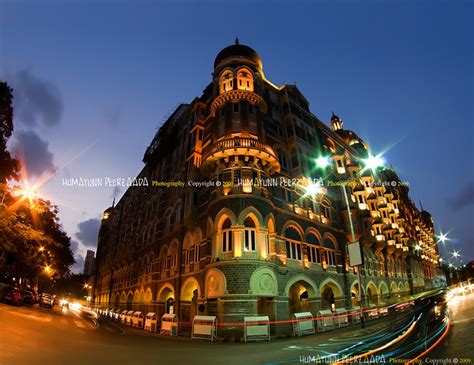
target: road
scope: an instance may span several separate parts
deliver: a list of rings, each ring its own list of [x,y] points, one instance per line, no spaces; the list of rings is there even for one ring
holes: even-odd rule
[[[65,312],[35,307],[16,307],[0,304],[0,361],[2,365],[18,364],[22,365],[49,364],[87,365],[100,364],[220,364],[286,364],[315,363],[316,359],[336,353],[352,356],[367,352],[403,335],[416,316],[414,311],[402,316],[396,321],[392,318],[369,323],[366,329],[351,327],[306,337],[274,340],[270,342],[244,343],[214,343],[192,340],[183,337],[173,338],[149,334],[141,330],[135,329],[107,320],[101,320],[96,323],[83,313],[72,310]],[[447,347],[442,343],[429,355],[431,358],[451,356],[450,349],[459,341],[466,341],[459,346],[466,358],[474,352],[474,347],[469,342],[473,333],[472,325],[474,301],[474,293],[461,302],[452,316],[453,325],[449,334],[446,338]],[[426,307],[420,311],[426,319],[404,339],[389,348],[377,353],[384,356],[385,363],[389,363],[391,353],[402,356],[414,341],[410,336],[414,335],[431,324],[430,333],[437,330],[432,317],[434,302],[425,302]],[[457,336],[472,335],[462,339]],[[412,353],[412,359],[417,353]]]

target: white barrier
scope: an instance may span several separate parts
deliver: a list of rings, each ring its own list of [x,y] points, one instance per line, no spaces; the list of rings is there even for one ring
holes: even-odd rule
[[[193,319],[192,332],[191,339],[204,339],[212,341],[217,338],[217,320],[216,316],[195,316]]]
[[[348,326],[349,324],[347,312],[345,308],[337,308],[335,311],[335,315],[337,316],[335,319],[336,323],[339,328],[342,327]]]
[[[378,308],[376,308],[374,304],[371,304],[369,305],[370,309],[366,311],[367,315],[367,319],[369,320],[378,318],[379,314]]]
[[[244,336],[245,342],[249,341],[253,341],[264,340],[270,341],[270,331],[269,316],[252,316],[250,317],[244,317]]]
[[[300,313],[294,313],[294,320],[293,325],[294,335],[297,336],[307,335],[310,334],[314,334],[315,332],[313,317],[312,313],[310,312],[302,312]]]
[[[354,306],[353,308],[352,306],[351,318],[351,322],[352,324],[356,324],[360,323],[361,319],[360,314],[360,310],[361,312],[360,306]]]
[[[125,324],[130,325],[128,326],[132,326],[132,317],[134,312],[131,310],[127,312],[125,316]]]
[[[164,334],[172,336],[177,336],[178,334],[178,327],[177,318],[176,314],[165,313],[161,318],[161,325],[160,334]]]
[[[132,322],[132,326],[138,328],[143,328],[144,317],[142,312],[138,311],[137,311],[133,313],[131,320]]]
[[[323,332],[327,330],[330,330],[334,328],[334,321],[333,314],[331,310],[322,310],[318,312],[318,319],[317,324],[318,332]]]
[[[123,310],[120,315],[120,322],[125,324],[126,322],[126,316],[128,311],[127,310]]]
[[[149,312],[146,316],[145,321],[145,325],[144,327],[145,331],[154,332],[158,331],[157,330],[157,317],[156,313],[152,312]]]

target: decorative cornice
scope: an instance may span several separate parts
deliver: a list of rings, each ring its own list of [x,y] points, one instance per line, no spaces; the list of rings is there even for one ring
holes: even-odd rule
[[[217,97],[216,97],[211,105],[210,113],[213,118],[217,109],[224,105],[227,101],[241,100],[245,100],[255,105],[259,106],[261,111],[264,113],[266,113],[268,109],[267,105],[261,96],[253,92],[245,90],[231,90],[221,94]]]

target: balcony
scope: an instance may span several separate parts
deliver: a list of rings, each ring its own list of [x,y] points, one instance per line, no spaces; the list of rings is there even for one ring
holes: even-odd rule
[[[205,149],[205,152],[203,158],[203,167],[220,159],[228,159],[232,157],[240,155],[243,156],[251,156],[265,161],[269,166],[269,173],[280,172],[280,166],[275,153],[271,147],[253,138],[236,137],[219,140],[215,142]]]

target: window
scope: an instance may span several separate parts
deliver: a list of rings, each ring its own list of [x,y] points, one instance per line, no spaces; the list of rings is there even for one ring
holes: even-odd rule
[[[238,71],[237,76],[237,86],[239,90],[245,90],[252,91],[254,90],[253,79],[252,73],[248,70],[246,69],[242,69]]]
[[[225,72],[224,72],[220,79],[220,93],[223,93],[229,91],[233,89],[233,75],[231,71],[227,71]]]
[[[320,249],[320,244],[319,240],[315,234],[312,233],[307,236],[307,242],[311,245],[307,245],[308,257],[308,261],[310,262],[319,264],[321,262]]]
[[[176,268],[177,266],[177,254],[175,254],[171,256],[171,268]]]
[[[255,224],[252,219],[248,217],[244,222],[245,229],[244,230],[244,251],[256,251],[256,233]]]
[[[249,114],[253,114],[253,109],[254,111],[253,106],[252,104],[248,104],[248,110]]]
[[[234,103],[233,106],[233,111],[235,112],[239,112],[239,103]]]
[[[287,258],[290,259],[297,260],[301,260],[302,258],[301,242],[301,237],[296,229],[292,227],[288,227],[285,232],[286,242],[286,250]]]
[[[324,247],[326,248],[325,252],[326,256],[326,261],[329,266],[335,266],[336,264],[336,259],[335,246],[333,242],[328,238],[327,237],[324,241]]]
[[[231,224],[230,219],[227,219],[224,223],[222,227],[222,252],[226,253],[227,252],[231,252],[233,249],[233,240],[232,235]]]
[[[268,256],[271,252],[270,242],[270,238],[269,235],[265,235],[265,242],[266,252]]]
[[[320,255],[320,251],[319,247],[313,246],[307,246],[308,252],[308,261],[310,262],[319,264],[321,262]]]
[[[198,140],[201,141],[203,137],[202,129],[199,129],[198,132]]]
[[[320,207],[320,211],[321,215],[327,219],[329,219],[331,218],[330,211],[330,207],[328,202],[324,200],[321,204]]]

